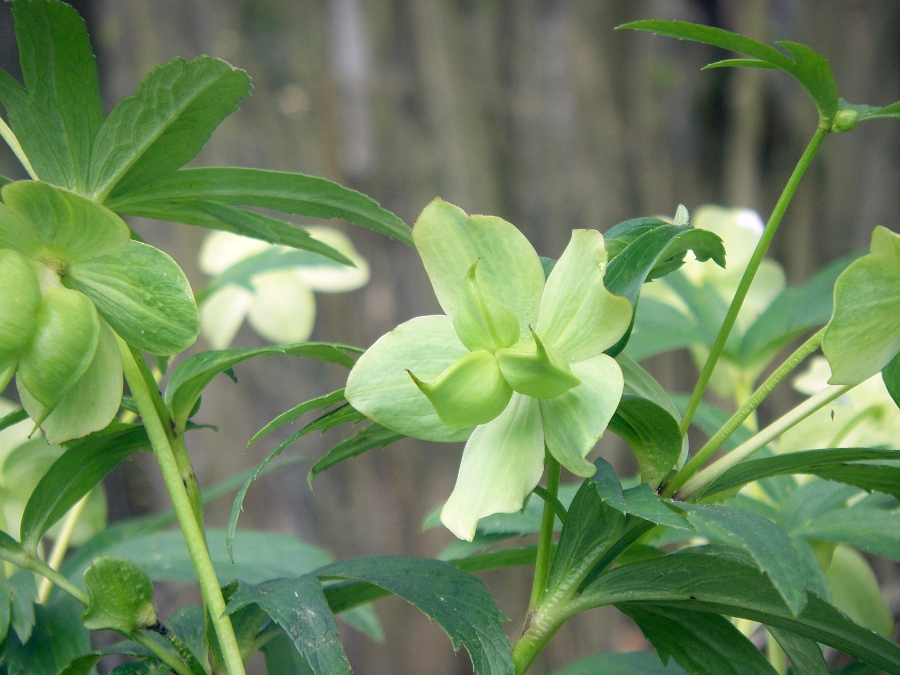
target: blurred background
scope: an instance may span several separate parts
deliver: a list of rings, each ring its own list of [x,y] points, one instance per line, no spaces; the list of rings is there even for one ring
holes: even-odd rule
[[[237,113],[223,123],[194,165],[237,165],[321,175],[362,191],[409,223],[437,195],[472,213],[498,214],[524,230],[542,256],[559,257],[573,228],[606,229],[627,218],[673,213],[680,202],[692,211],[704,203],[750,207],[766,218],[816,125],[816,111],[803,90],[789,76],[758,70],[700,70],[725,54],[712,48],[613,28],[639,18],[683,19],[728,28],[764,41],[784,39],[806,43],[829,59],[845,99],[882,106],[900,99],[900,3],[859,0],[515,0],[86,0],[75,2],[93,36],[107,109],[132,92],[148,70],[175,57],[218,56],[250,72],[254,88]],[[307,463],[280,470],[251,486],[239,526],[294,533],[341,558],[374,554],[436,555],[453,540],[443,528],[422,532],[420,523],[451,492],[462,446],[404,441],[339,466],[318,477],[311,493],[306,484]],[[828,139],[797,193],[772,248],[792,284],[802,282],[824,263],[865,246],[876,223],[900,229],[900,124],[878,120]],[[206,393],[198,420],[219,428],[195,433],[188,441],[202,487],[258,464],[284,435],[265,438],[245,454],[246,440],[276,415],[305,400],[342,387],[347,373],[336,367],[283,357],[250,361],[237,368],[238,386],[222,376]],[[352,294],[318,294],[315,339],[366,346],[404,320],[439,309],[415,251],[360,228],[336,222],[370,263],[371,282]],[[396,598],[376,605],[387,636],[379,645],[343,626],[342,639],[356,673],[471,673],[466,654],[455,655],[440,628]],[[646,643],[631,623],[614,612],[594,611],[573,619],[553,640],[534,673],[549,672],[591,653],[639,649]],[[111,520],[151,512],[169,506],[151,456],[141,456],[117,470],[107,482]],[[208,281],[195,262],[205,230],[136,219],[134,228],[181,263],[196,289]],[[514,633],[519,629],[531,579],[522,569],[484,575]],[[670,390],[689,392],[697,374],[685,353],[652,358],[643,364]],[[9,5],[0,5],[0,66],[19,75]],[[636,469],[625,448],[609,433],[598,449],[625,476]],[[288,451],[316,459],[341,436],[308,437]],[[899,597],[896,568],[874,561],[890,596]],[[0,150],[0,174],[26,177],[4,145]],[[230,498],[211,504],[208,519],[219,527],[227,522]],[[795,394],[787,389],[760,413],[762,423]],[[257,346],[265,343],[245,325],[233,346]],[[184,601],[184,588],[169,589],[176,606]]]

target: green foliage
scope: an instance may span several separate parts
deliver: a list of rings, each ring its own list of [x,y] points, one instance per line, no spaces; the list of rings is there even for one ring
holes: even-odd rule
[[[610,421],[609,429],[624,439],[634,453],[640,466],[642,482],[648,483],[654,487],[658,486],[675,465],[681,453],[682,442],[677,420],[666,410],[656,403],[642,397],[623,395],[615,414]]]
[[[110,557],[100,557],[84,572],[84,584],[90,595],[90,602],[84,615],[82,621],[86,628],[93,630],[114,630],[125,633],[154,626],[158,621],[156,608],[153,602],[153,585],[147,574],[132,562],[124,558]]]

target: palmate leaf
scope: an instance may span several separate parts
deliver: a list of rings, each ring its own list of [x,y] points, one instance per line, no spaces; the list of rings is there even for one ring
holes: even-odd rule
[[[12,633],[0,648],[5,671],[10,675],[56,675],[74,659],[91,651],[90,636],[89,631],[81,624],[80,617],[84,609],[82,605],[71,597],[65,596],[61,600],[45,605],[35,605],[35,626],[30,638],[23,643]]]
[[[379,556],[341,561],[317,570],[316,574],[321,579],[342,579],[365,582],[371,586],[358,589],[370,594],[371,600],[383,596],[383,591],[388,591],[411,603],[436,622],[447,632],[455,649],[463,646],[468,650],[476,675],[512,675],[515,671],[510,654],[509,642],[501,626],[502,616],[479,579],[441,561],[393,556]],[[326,588],[325,592],[333,611],[340,611],[341,587]]]
[[[296,215],[320,218],[341,218],[412,245],[410,228],[395,215],[383,209],[372,199],[326,179],[298,174],[247,168],[208,167],[204,168],[182,169],[127,194],[110,199],[106,205],[118,213],[179,221],[178,210],[184,208],[197,217],[197,200],[207,201],[234,206],[238,205],[261,207]],[[254,236],[248,230],[240,233]]]
[[[125,194],[176,170],[192,159],[199,151],[222,120],[237,109],[236,103],[249,92],[249,78],[246,73],[218,59],[202,56],[188,62],[178,58],[150,72],[139,85],[135,95],[119,102],[97,133],[91,161],[89,190],[93,198],[102,203],[111,194]]]
[[[257,604],[289,636],[298,652],[303,655],[316,675],[336,675],[342,673],[350,674],[350,666],[339,640],[337,625],[323,593],[321,584],[315,576],[306,575],[293,579],[277,579],[257,585],[239,582],[237,590],[229,602],[226,613],[230,614],[251,604]]]
[[[234,349],[204,352],[194,355],[177,366],[171,374],[165,393],[165,401],[179,430],[183,429],[203,390],[216,375],[227,371],[239,363],[255,356],[283,354],[313,358],[349,367],[354,364],[350,354],[357,354],[363,351],[354,347],[322,343],[307,342],[252,349]]]
[[[301,416],[314,410],[323,409],[339,403],[345,403],[344,390],[340,389],[325,395],[310,400],[300,404],[280,415],[270,422],[253,436],[247,444],[246,448],[249,449],[259,439],[286,424],[292,423]]]
[[[785,630],[769,627],[770,636],[776,639],[790,659],[793,667],[793,672],[797,675],[829,675],[830,672],[825,662],[821,649],[815,641]]]
[[[104,119],[96,64],[84,22],[75,9],[68,5],[54,0],[16,1],[13,7],[20,62],[24,81],[24,88],[5,72],[0,71],[0,99],[7,111],[10,125],[35,171],[41,180],[81,193],[85,192],[92,145]]]
[[[723,29],[705,26],[682,21],[646,20],[629,23],[618,27],[645,31],[657,34],[711,45],[752,57],[752,60],[742,59],[728,59],[711,64],[706,67],[760,67],[780,70],[791,75],[804,87],[813,99],[822,120],[830,124],[838,111],[839,101],[836,82],[830,67],[825,59],[808,47],[794,42],[784,41],[777,42],[789,55],[783,53],[774,48],[741,35]]]
[[[900,674],[900,647],[870,631],[859,626],[817,596],[810,594],[807,605],[798,616],[793,615],[766,576],[753,566],[749,559],[735,550],[715,547],[700,547],[681,551],[653,560],[625,565],[605,572],[586,588],[573,607],[573,611],[611,604],[649,604],[745,618],[788,631],[831,646],[894,675]]]
[[[844,509],[834,509],[810,520],[798,528],[797,533],[811,540],[826,541],[850,544],[865,551],[885,556],[900,561],[900,512],[859,506],[852,506]]]
[[[402,434],[395,432],[374,422],[360,430],[352,437],[340,443],[334,447],[314,464],[308,475],[308,482],[311,488],[315,476],[346,460],[356,457],[370,450],[381,447],[385,447],[406,437]]]

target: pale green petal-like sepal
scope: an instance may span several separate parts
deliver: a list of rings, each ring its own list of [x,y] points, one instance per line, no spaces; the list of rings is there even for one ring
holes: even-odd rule
[[[834,291],[835,304],[834,313],[824,335],[822,349],[832,368],[831,384],[857,384],[877,373],[900,351],[900,236],[879,225],[873,232],[869,254],[853,262],[838,278]]]
[[[62,398],[40,425],[50,444],[57,444],[85,436],[106,427],[118,412],[123,392],[123,374],[120,354],[113,332],[102,318],[98,344],[93,360],[85,373]],[[24,408],[35,421],[42,418],[44,408],[19,381],[18,391]]]
[[[595,230],[573,230],[570,242],[549,276],[541,304],[540,314],[536,329],[548,347],[556,351],[568,362],[580,361],[600,354],[613,345],[624,335],[631,321],[633,307],[627,299],[611,294],[604,285],[607,256],[602,235]]]
[[[418,387],[429,399],[443,424],[452,429],[466,429],[489,422],[502,413],[512,396],[512,390],[503,377],[495,357],[486,351],[479,350],[466,354],[458,359],[438,377],[429,382],[423,382],[410,370],[410,376]]]
[[[315,321],[316,308],[314,294],[298,275],[292,270],[276,270],[255,276],[251,281],[255,294],[249,308],[248,320],[251,325],[261,336],[275,343],[288,343],[306,341],[312,333]]]
[[[30,339],[35,327],[35,314],[41,299],[40,287],[33,263],[14,250],[4,248],[0,253],[0,355],[7,357],[17,354]]]
[[[415,372],[421,379],[428,381],[437,377],[468,351],[458,339],[451,320],[445,316],[423,316],[408,321],[382,337],[360,357],[349,376],[345,394],[351,405],[371,419],[386,427],[408,436],[432,441],[449,442],[465,440],[472,430],[451,430],[441,422],[432,404],[413,382],[407,371]]]
[[[462,294],[467,272],[480,257],[478,280],[482,291],[513,312],[519,321],[520,334],[527,334],[528,326],[536,323],[544,285],[543,269],[537,254],[524,235],[511,224],[499,218],[486,216],[467,216],[461,209],[436,198],[423,211],[414,225],[412,236],[441,306],[449,316],[454,317]]]
[[[494,513],[512,513],[522,508],[524,500],[540,480],[543,471],[544,445],[539,404],[537,400],[514,393],[506,410],[497,418],[486,425],[477,427],[465,447],[455,488],[441,512],[441,522],[458,538],[471,541],[474,537],[478,520]]]
[[[536,334],[532,330],[533,342],[523,342],[510,348],[497,351],[496,356],[504,377],[514,391],[536,398],[545,399],[554,398],[579,385],[581,381],[573,374],[569,366],[555,354],[546,348]]]
[[[484,350],[493,354],[499,349],[512,346],[517,342],[520,334],[518,320],[513,312],[489,295],[483,294],[476,277],[479,260],[468,271],[458,306],[454,317],[454,324],[457,334],[464,345],[472,351]]]
[[[592,476],[596,470],[594,465],[584,459],[602,435],[617,407],[623,391],[624,380],[620,367],[612,357],[602,354],[572,365],[572,372],[579,377],[582,384],[556,398],[540,401],[545,443],[552,456],[574,474],[586,478]]]

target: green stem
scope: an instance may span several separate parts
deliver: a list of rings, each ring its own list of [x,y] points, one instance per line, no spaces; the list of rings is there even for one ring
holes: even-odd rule
[[[686,434],[698,406],[724,348],[751,284],[789,204],[804,174],[829,130],[828,126],[820,125],[797,164],[780,197],[772,213],[741,280],[731,304],[692,394],[680,426],[682,435]]]
[[[39,559],[30,560],[27,567],[34,572],[43,576],[64,591],[83,604],[87,607],[90,600],[88,594],[74,584],[66,577]]]
[[[685,482],[680,492],[681,499],[686,499],[708,485],[729,469],[750,456],[799,422],[856,386],[857,385],[844,385],[840,386],[830,386],[805,401],[720,459]]]
[[[203,532],[199,525],[180,472],[164,425],[159,417],[147,384],[129,347],[121,338],[117,336],[125,377],[139,410],[170,497],[193,565],[197,574],[202,596],[212,621],[221,646],[227,671],[231,675],[244,675],[244,668],[237,640],[229,617],[224,614],[226,606],[209,554]]]
[[[2,118],[0,118],[0,137],[2,137],[26,170],[30,177],[34,180],[39,180],[39,179],[28,158],[15,135],[10,128]]]
[[[535,567],[535,571],[529,607],[529,613],[533,611],[538,604],[544,592],[548,576],[552,546],[553,529],[556,515],[551,501],[545,500],[543,510]],[[561,468],[560,463],[548,453],[548,474],[546,492],[555,500],[558,496]]]
[[[76,525],[90,494],[90,492],[71,508],[67,515],[47,562],[52,569],[58,570],[63,560]],[[46,604],[53,586],[52,580],[45,577],[39,589],[38,600],[41,604]]]
[[[811,337],[802,345],[774,372],[766,380],[748,400],[672,479],[666,486],[662,494],[665,497],[670,497],[690,479],[702,466],[760,405],[776,386],[788,376],[807,357],[820,347],[825,328],[823,328]]]
[[[158,659],[164,663],[173,671],[180,675],[193,675],[192,671],[183,661],[147,635],[136,630],[126,636],[142,646],[152,653]]]

